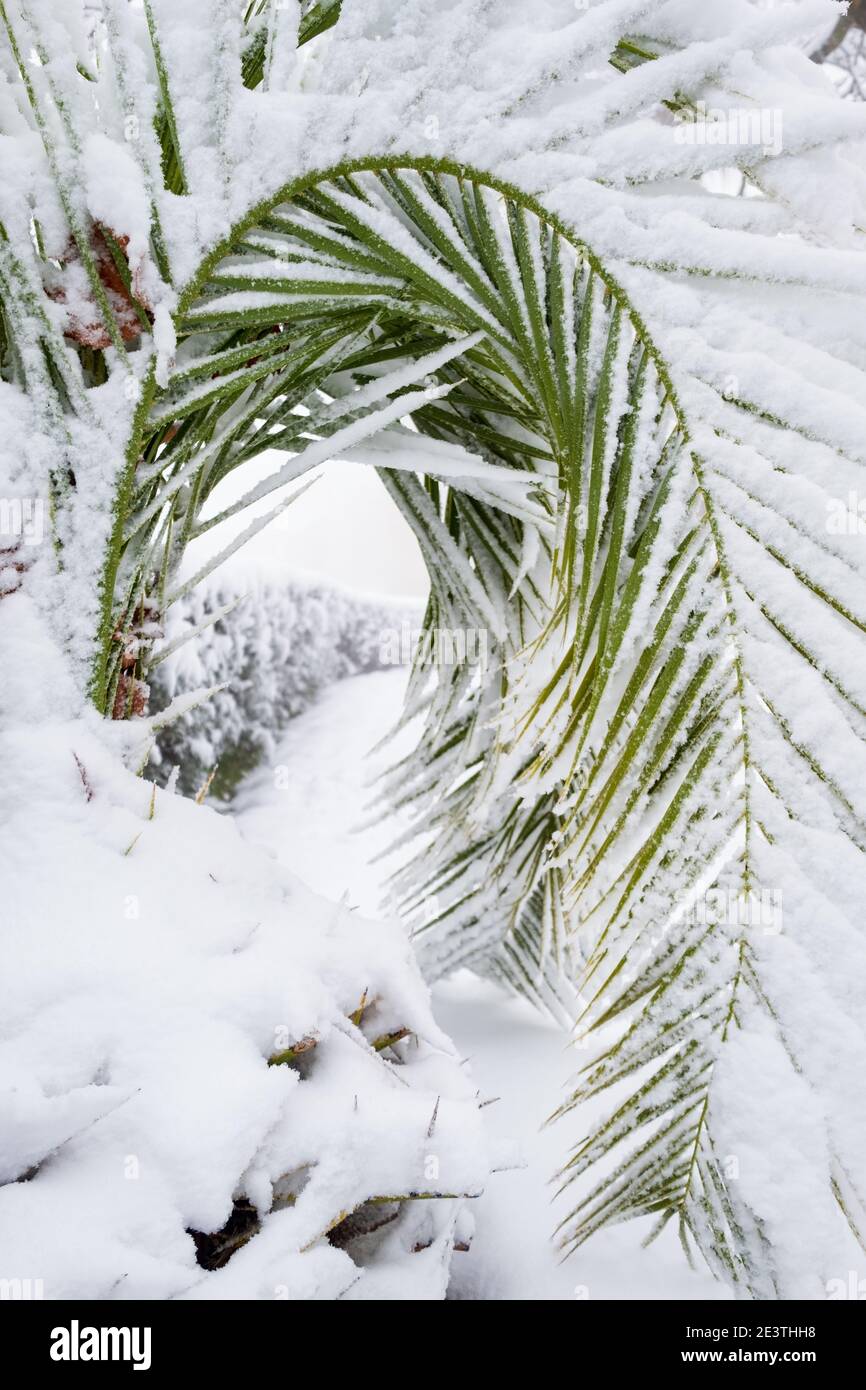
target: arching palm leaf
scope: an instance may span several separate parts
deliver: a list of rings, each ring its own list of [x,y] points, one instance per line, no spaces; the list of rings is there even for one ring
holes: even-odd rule
[[[861,1244],[864,1206],[860,1135],[843,1102],[866,1057],[855,979],[865,963],[855,915],[864,879],[863,557],[823,523],[835,496],[856,488],[863,460],[862,348],[850,313],[840,342],[802,348],[800,307],[779,293],[762,319],[751,306],[755,248],[780,285],[823,295],[834,281],[818,248],[782,244],[806,215],[795,176],[816,163],[807,137],[795,131],[788,175],[763,155],[727,155],[767,197],[750,208],[719,197],[701,223],[687,197],[664,212],[702,233],[657,250],[641,189],[723,165],[719,151],[661,145],[673,114],[693,113],[702,84],[727,103],[737,96],[733,40],[708,42],[700,71],[671,14],[663,44],[641,35],[646,5],[608,6],[609,19],[571,18],[509,95],[491,89],[490,107],[514,133],[540,90],[595,72],[607,56],[621,77],[544,140],[551,171],[564,161],[560,193],[538,200],[516,179],[497,178],[456,156],[354,153],[299,171],[234,207],[231,92],[268,103],[272,73],[294,64],[300,45],[332,31],[340,5],[303,6],[288,29],[280,6],[217,6],[213,60],[201,77],[215,116],[208,132],[186,128],[177,91],[188,57],[165,5],[146,6],[154,81],[124,93],[121,75],[133,40],[124,5],[110,0],[106,30],[119,100],[146,196],[152,256],[138,281],[116,228],[96,226],[74,177],[84,144],[72,121],[77,89],[94,78],[60,62],[27,5],[6,18],[12,62],[45,150],[45,165],[94,319],[70,352],[45,304],[46,261],[29,217],[0,245],[6,374],[39,398],[56,453],[50,483],[67,564],[81,529],[78,476],[92,440],[106,438],[121,379],[134,395],[103,555],[91,693],[103,712],[137,713],[159,626],[172,603],[215,562],[186,577],[179,568],[187,545],[273,494],[273,516],[316,464],[337,455],[376,467],[416,535],[432,576],[426,633],[458,635],[464,646],[444,666],[422,650],[410,684],[406,717],[424,716],[418,749],[386,777],[383,800],[414,814],[417,848],[391,886],[432,977],[464,963],[499,975],[541,1004],[573,1019],[590,1051],[565,1112],[609,1091],[609,1113],[576,1146],[562,1176],[577,1195],[560,1233],[567,1249],[625,1216],[675,1217],[722,1276],[759,1298],[813,1290],[825,1267],[809,1254],[803,1282],[762,1168],[799,1162],[798,1100],[828,1139],[795,1176],[829,1230],[837,1204]],[[365,54],[356,100],[391,100],[386,42],[377,48],[353,10],[320,80],[328,94]],[[286,461],[230,507],[221,502],[220,483],[267,448]],[[179,203],[216,218],[203,261],[184,263]],[[837,999],[845,1066],[810,1044],[810,1021]],[[749,42],[773,48],[789,16],[755,19]],[[864,287],[858,254],[834,262],[850,290]],[[632,119],[633,165],[622,159],[620,122]],[[692,288],[706,278],[727,291],[710,303]],[[568,141],[582,144],[583,165],[566,161]]]

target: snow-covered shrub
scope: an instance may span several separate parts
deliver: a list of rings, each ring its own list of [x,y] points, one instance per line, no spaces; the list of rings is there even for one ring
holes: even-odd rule
[[[162,730],[152,756],[161,783],[178,766],[177,787],[186,794],[196,795],[216,767],[208,792],[218,798],[230,798],[241,777],[273,751],[276,740],[290,719],[302,712],[322,687],[343,677],[379,669],[407,647],[389,637],[419,628],[421,613],[411,605],[366,597],[311,580],[258,578],[247,578],[212,576],[173,607],[166,651],[176,642],[178,650],[156,666],[150,679],[150,712],[159,713],[177,697],[203,687],[221,687],[210,698]]]
[[[243,841],[231,820],[132,775],[122,763],[143,732],[135,722],[108,724],[82,703],[64,660],[23,593],[3,599],[0,617],[0,762],[3,778],[0,878],[4,884],[0,1025],[0,1278],[41,1280],[45,1298],[440,1298],[446,1289],[451,1248],[471,1238],[471,1200],[485,1184],[487,1167],[475,1088],[430,1014],[428,995],[400,926],[370,923],[318,898],[276,862]]]

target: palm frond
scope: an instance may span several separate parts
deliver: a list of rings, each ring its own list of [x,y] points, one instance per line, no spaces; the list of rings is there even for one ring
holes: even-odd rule
[[[120,0],[105,0],[105,58],[85,69],[64,51],[42,0],[1,0],[9,114],[32,138],[31,204],[0,197],[0,361],[6,388],[25,389],[50,450],[57,553],[87,595],[69,645],[87,656],[93,702],[116,717],[138,711],[166,612],[215,562],[185,573],[187,547],[271,497],[274,516],[318,464],[335,455],[375,468],[418,539],[432,587],[406,708],[424,717],[418,747],[383,779],[382,801],[411,815],[413,852],[390,886],[431,978],[464,964],[491,973],[576,1025],[589,1054],[564,1113],[609,1094],[609,1115],[578,1141],[562,1177],[575,1202],[560,1231],[566,1250],[626,1216],[676,1218],[721,1276],[757,1298],[814,1289],[818,1259],[803,1278],[763,1176],[748,1168],[756,1136],[779,1170],[799,1153],[801,1113],[828,1138],[790,1188],[808,1192],[828,1230],[838,1207],[862,1245],[862,1142],[843,1104],[866,1060],[858,979],[866,962],[858,922],[866,851],[863,555],[825,522],[837,497],[860,487],[864,457],[862,293],[863,122],[852,108],[812,88],[795,53],[782,81],[778,45],[798,43],[805,17],[758,8],[730,34],[695,45],[676,6],[650,36],[642,3],[566,9],[530,52],[503,53],[485,95],[486,125],[457,110],[448,148],[419,148],[418,110],[449,110],[451,70],[488,22],[485,4],[468,4],[407,94],[403,64],[423,53],[433,19],[422,7],[380,42],[337,3],[218,5],[194,55],[175,5],[147,0],[142,27]],[[788,102],[785,153],[673,138],[709,95],[723,116],[760,111],[765,88]],[[147,210],[147,237],[92,212],[94,134],[121,144],[123,177]],[[271,86],[313,44],[319,89],[284,106]],[[267,449],[285,460],[236,502],[224,504],[219,485]],[[818,205],[831,160],[850,198],[831,226]],[[811,1043],[817,1013],[839,1019],[847,1055],[838,1080],[825,1020],[820,1047]],[[734,170],[759,198],[730,199],[696,182]],[[216,553],[227,554],[267,519],[254,514]],[[322,128],[323,163],[313,168],[308,136]],[[193,76],[200,117],[184,101]],[[815,308],[807,335],[801,295]]]

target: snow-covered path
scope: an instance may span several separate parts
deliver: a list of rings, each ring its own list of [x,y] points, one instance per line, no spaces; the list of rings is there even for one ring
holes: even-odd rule
[[[552,1204],[551,1177],[579,1136],[572,1120],[542,1129],[543,1121],[560,1102],[575,1060],[566,1036],[525,1002],[465,972],[434,988],[435,1014],[466,1057],[483,1098],[499,1098],[485,1109],[489,1129],[515,1166],[497,1174],[475,1208],[477,1231],[471,1252],[456,1256],[450,1296],[460,1299],[578,1299],[721,1298],[727,1294],[704,1270],[690,1271],[674,1231],[668,1229],[648,1250],[640,1247],[646,1230],[633,1223],[600,1234],[562,1264],[549,1237],[568,1207]],[[355,677],[328,688],[313,707],[291,724],[271,764],[249,777],[235,802],[238,823],[245,836],[267,846],[316,891],[336,901],[343,899],[366,915],[376,915],[382,870],[369,860],[387,847],[393,833],[381,825],[356,834],[376,765],[364,757],[398,717],[405,677],[400,670]]]
[[[233,802],[242,833],[271,849],[316,892],[336,901],[344,899],[366,916],[378,916],[383,868],[369,863],[373,856],[388,849],[394,831],[380,825],[358,834],[372,790],[369,785],[377,770],[396,755],[392,744],[382,762],[374,763],[366,755],[398,719],[406,679],[401,669],[348,678],[325,689],[313,705],[289,726],[271,763],[263,766],[244,781]]]

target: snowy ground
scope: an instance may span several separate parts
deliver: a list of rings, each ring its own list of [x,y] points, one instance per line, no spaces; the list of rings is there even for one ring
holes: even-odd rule
[[[455,1256],[450,1296],[459,1299],[720,1299],[729,1295],[702,1269],[691,1271],[672,1229],[646,1250],[639,1244],[646,1232],[633,1223],[598,1235],[571,1258],[562,1263],[549,1236],[567,1208],[554,1203],[550,1179],[578,1134],[568,1120],[542,1130],[544,1120],[559,1103],[574,1062],[566,1036],[529,1005],[465,971],[434,990],[436,1016],[466,1057],[483,1098],[500,1098],[484,1110],[491,1133],[513,1148],[513,1160],[522,1165],[498,1174],[474,1209],[478,1231],[471,1252]],[[382,825],[358,832],[375,767],[364,755],[398,717],[404,681],[402,670],[354,677],[329,687],[312,708],[292,723],[272,763],[245,781],[236,801],[237,819],[245,836],[268,847],[317,892],[375,916],[382,869],[369,861],[388,845],[392,833]]]

